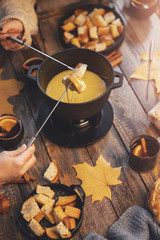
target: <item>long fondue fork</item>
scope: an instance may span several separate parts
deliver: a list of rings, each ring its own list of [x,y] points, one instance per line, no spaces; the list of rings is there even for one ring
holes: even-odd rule
[[[23,41],[19,39],[7,34],[8,37],[22,45],[23,45],[43,55],[46,57],[51,59],[55,61],[68,68],[69,69],[74,71],[74,68],[73,68],[66,64],[60,61],[55,58],[52,57],[37,49],[33,47],[28,45]],[[101,75],[100,73],[95,73],[98,75],[102,78],[107,79],[108,79],[108,76]]]
[[[51,111],[46,119],[41,126],[37,132],[34,137],[33,136],[29,142],[28,141],[27,148],[33,144],[33,143],[36,139],[38,135],[48,120],[52,114],[55,110],[58,105],[61,101],[63,97],[68,90],[70,86],[70,84],[69,84],[61,96],[56,104]]]
[[[150,76],[151,66],[152,61],[153,57],[154,45],[154,40],[152,40],[150,45],[149,54],[148,70],[148,77],[147,81],[148,79],[147,83],[146,96],[146,102],[148,99],[149,85]]]
[[[10,35],[8,35],[8,37],[22,45],[23,45],[41,54],[48,58],[49,58],[57,62],[71,70],[73,70],[75,69],[66,64],[60,61],[55,58],[54,58],[39,50],[27,44],[23,41]]]

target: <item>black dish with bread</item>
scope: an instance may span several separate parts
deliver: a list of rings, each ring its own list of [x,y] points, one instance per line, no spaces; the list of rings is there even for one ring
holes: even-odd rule
[[[81,7],[72,9],[61,19],[59,27],[60,38],[62,45],[66,48],[71,48],[75,47],[82,48],[87,48],[99,52],[103,54],[108,54],[115,50],[119,48],[123,41],[125,34],[125,25],[123,20],[119,13],[113,8],[100,4],[91,4],[89,5],[82,5]]]
[[[17,223],[19,227],[23,234],[24,234],[32,239],[40,239],[44,240],[49,239],[69,239],[73,237],[78,231],[81,226],[83,219],[83,207],[84,203],[85,195],[82,189],[79,185],[73,185],[69,186],[62,184],[54,183],[43,186],[37,185],[36,189],[32,192],[23,204],[21,209],[21,213]],[[50,214],[48,211],[49,208]]]

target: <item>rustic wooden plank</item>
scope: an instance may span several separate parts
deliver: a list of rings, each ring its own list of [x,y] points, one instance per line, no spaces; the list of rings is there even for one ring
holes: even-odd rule
[[[149,101],[146,103],[145,99],[146,95],[146,93],[144,89],[146,89],[146,83],[143,81],[139,81],[135,80],[135,82],[131,81],[130,81],[129,77],[131,73],[131,68],[133,71],[133,65],[136,68],[139,64],[139,59],[137,62],[137,56],[135,51],[141,53],[143,48],[147,50],[143,45],[143,43],[142,39],[135,38],[135,35],[141,31],[141,29],[146,29],[147,25],[145,21],[143,19],[142,24],[137,19],[137,22],[135,26],[136,19],[130,21],[134,23],[130,25],[130,28],[132,25],[132,30],[131,32],[129,26],[128,27],[127,31],[126,40],[122,46],[122,51],[125,57],[124,56],[124,61],[121,65],[122,70],[127,78],[129,83],[133,88],[137,96],[146,112],[148,112],[158,101],[159,97],[156,96],[154,91],[154,87],[150,84],[149,93]],[[154,181],[158,178],[159,174],[159,158],[158,156],[157,164],[157,168],[156,168],[152,171],[151,176],[146,174],[143,174],[143,178],[149,189],[152,185],[152,181]],[[152,31],[152,36],[156,37],[158,33],[156,33],[157,31],[156,24],[158,24],[159,20],[155,14],[154,14],[148,19],[153,22],[152,23],[152,30],[149,25],[147,30],[145,30],[147,35],[147,32]],[[159,133],[155,127],[151,124],[147,116],[146,115],[147,121],[147,125],[145,128],[147,133],[153,136],[158,137]],[[123,8],[122,4],[117,5],[121,8],[121,10],[126,18],[129,16],[122,10]],[[134,44],[135,39],[138,39],[138,46]],[[142,121],[146,123],[145,117],[141,117]],[[128,33],[132,34],[132,38],[128,38]],[[130,67],[128,68],[127,62],[131,61]],[[137,114],[137,110],[139,109],[134,107],[136,111],[136,116]],[[119,115],[117,119],[121,119]],[[145,127],[142,124],[142,129]],[[131,107],[133,108],[133,104],[132,105]],[[124,107],[127,109],[127,106]],[[124,132],[126,131],[123,128]],[[139,133],[139,135],[142,131],[142,130]],[[120,102],[118,97],[118,101]],[[123,104],[127,104],[125,103],[123,102]],[[133,51],[134,48],[134,53]],[[132,102],[133,103],[133,99]]]
[[[146,96],[147,82],[142,80],[130,80],[130,75],[135,72],[138,67],[144,63],[141,60],[141,53],[149,50],[150,43],[153,38],[155,41],[155,50],[159,49],[159,42],[160,34],[157,28],[159,27],[160,21],[158,17],[154,14],[147,19],[140,20],[130,16],[125,9],[122,2],[120,1],[116,2],[116,4],[118,6],[117,10],[120,11],[123,16],[124,20],[126,24],[126,33],[125,40],[120,50],[123,52],[123,61],[121,65],[124,75],[127,76],[129,82],[132,86],[134,90],[147,112],[155,105],[159,102],[159,95],[157,95],[154,84],[151,80],[149,87],[149,99],[146,103]],[[127,66],[130,62],[129,67]]]
[[[0,226],[1,231],[0,232],[0,238],[3,239],[24,239],[24,238],[20,232],[18,230],[16,224],[20,210],[23,200],[22,200],[18,185],[16,184],[6,184],[0,186],[0,192],[8,197],[11,205],[8,211],[5,215],[1,215]],[[2,78],[3,80],[13,78],[13,72],[10,66],[7,56],[4,55],[5,52],[2,49],[1,54],[1,58],[2,56],[4,60],[5,59],[5,69],[3,64],[1,61],[0,68],[1,66],[4,70],[2,76]],[[16,98],[18,103],[20,99],[19,95],[11,98],[10,98],[9,102],[13,104],[16,102]],[[0,150],[1,151],[3,151],[2,147]],[[19,117],[20,117],[18,114],[16,115]]]
[[[0,239],[10,239],[8,240],[15,239],[24,239],[23,235],[21,234],[16,225],[18,216],[16,212],[20,212],[20,208],[22,203],[21,195],[19,191],[18,185],[14,184],[8,184],[6,185],[1,185],[0,188],[0,193],[8,197],[9,200],[11,205],[7,213],[3,215],[1,213],[0,222],[0,230],[1,228],[0,235]]]

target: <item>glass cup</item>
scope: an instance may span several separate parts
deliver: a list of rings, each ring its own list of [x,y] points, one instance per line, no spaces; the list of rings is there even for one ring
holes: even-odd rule
[[[130,143],[130,155],[129,164],[132,169],[138,172],[147,172],[151,170],[155,167],[158,153],[159,151],[159,144],[158,140],[153,137],[149,135],[138,135],[140,136],[136,136]],[[141,139],[144,138],[146,143],[147,155],[145,156],[138,155],[138,156],[134,154],[135,150],[135,148],[139,145],[141,145]]]
[[[0,116],[0,147],[2,147],[5,149],[12,149],[18,145],[21,141],[24,135],[24,128],[22,123],[21,120],[17,119],[15,116],[11,115],[2,115],[4,116]]]

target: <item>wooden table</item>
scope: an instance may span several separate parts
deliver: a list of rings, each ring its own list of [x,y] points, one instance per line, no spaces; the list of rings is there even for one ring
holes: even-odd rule
[[[108,229],[121,215],[129,206],[138,205],[144,207],[147,194],[152,185],[158,178],[160,174],[160,157],[158,157],[156,168],[148,173],[140,174],[134,171],[128,166],[129,152],[129,143],[134,136],[141,134],[148,134],[158,138],[159,132],[150,122],[146,113],[159,101],[159,96],[155,94],[155,88],[153,83],[150,84],[149,91],[149,99],[146,104],[145,97],[146,82],[142,81],[130,81],[130,76],[141,63],[140,54],[145,51],[148,51],[151,39],[155,39],[156,48],[159,48],[160,30],[159,32],[160,21],[156,14],[145,20],[139,20],[129,15],[123,1],[114,1],[115,8],[123,17],[126,27],[126,32],[125,39],[121,47],[123,54],[123,62],[115,70],[123,73],[124,79],[122,87],[114,90],[109,97],[114,113],[114,120],[111,128],[104,138],[97,142],[86,147],[76,148],[71,148],[60,146],[48,140],[42,131],[35,142],[37,162],[28,172],[37,178],[37,183],[41,184],[47,183],[42,178],[44,172],[52,160],[56,162],[60,171],[60,182],[67,185],[76,184],[80,184],[72,165],[86,162],[91,165],[95,165],[95,163],[100,154],[114,167],[122,166],[120,180],[124,183],[114,187],[115,191],[112,191],[112,200],[105,198],[101,201],[91,204],[91,197],[86,197],[84,208],[84,218],[81,229],[73,239],[82,239],[89,233],[94,231],[105,237]],[[11,202],[11,206],[7,214],[0,216],[0,239],[8,240],[15,239],[19,240],[28,238],[21,234],[16,226],[16,222],[21,208],[22,202],[35,187],[36,183],[30,183],[28,184],[8,184],[0,187],[0,191],[8,196]],[[14,96],[10,100],[14,107],[14,112],[17,117],[21,119],[24,125],[25,131],[23,142],[27,143],[32,136],[37,132],[39,111],[42,101],[36,84],[31,85],[26,82],[25,86],[18,96]],[[68,1],[61,1],[57,7],[58,1],[48,1],[48,5],[41,1],[39,2],[38,11],[46,10],[50,3],[57,12],[52,17],[40,20],[40,25],[44,40],[41,39],[39,33],[34,40],[38,47],[47,54],[51,54],[63,48],[59,40],[57,23],[64,13],[57,11],[58,7],[63,7],[67,10],[69,6],[65,7],[68,3]],[[1,49],[0,54],[1,56],[0,67],[4,69],[2,76],[4,80],[12,78],[22,81],[26,81],[21,73],[21,66],[24,61],[31,57],[37,56],[36,53],[28,49],[24,51],[12,52],[8,52]],[[129,200],[132,204],[128,204],[117,192],[121,193],[124,198]],[[70,3],[74,3],[76,1],[70,1]]]

